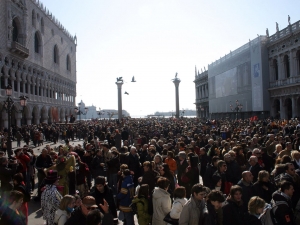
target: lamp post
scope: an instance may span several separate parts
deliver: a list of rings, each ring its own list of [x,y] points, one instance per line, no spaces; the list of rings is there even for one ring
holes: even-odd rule
[[[239,113],[242,109],[243,107],[242,103],[241,105],[237,99],[235,102],[236,103],[235,108],[231,103],[230,101],[230,107],[231,111],[236,112],[236,120],[238,117],[238,111]]]
[[[20,101],[20,105],[22,106],[22,110],[17,110],[14,108],[14,102],[11,97],[12,93],[12,87],[9,85],[8,85],[5,90],[5,91],[7,98],[4,102],[4,108],[8,115],[8,130],[7,145],[7,149],[8,155],[9,157],[13,155],[12,148],[12,141],[11,126],[11,122],[12,110],[16,111],[17,112],[23,112],[25,106],[26,106],[28,97],[23,95],[19,97]]]
[[[79,121],[81,121],[81,114],[84,115],[86,115],[88,111],[88,108],[86,107],[85,106],[84,111],[81,111],[81,107],[80,109],[81,103],[78,103],[78,107],[75,107],[74,110],[77,116],[78,114],[79,116]]]

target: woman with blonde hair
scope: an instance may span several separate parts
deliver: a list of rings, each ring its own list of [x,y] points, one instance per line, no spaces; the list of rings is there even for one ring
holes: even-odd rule
[[[261,221],[260,221],[259,217],[263,212],[266,205],[266,202],[261,198],[257,196],[255,196],[251,198],[248,204],[249,219],[248,217],[247,220],[251,225],[262,225]]]
[[[66,221],[67,221],[71,214],[74,210],[75,202],[75,197],[74,197],[70,195],[65,195],[62,199],[60,203],[59,208],[56,210],[54,219],[54,223],[55,223],[58,225],[64,225]]]

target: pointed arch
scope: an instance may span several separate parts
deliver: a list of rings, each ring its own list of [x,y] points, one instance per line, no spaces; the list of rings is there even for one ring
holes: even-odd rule
[[[35,32],[34,41],[34,47],[35,53],[41,54],[42,56],[42,37],[40,32],[38,31]]]
[[[70,57],[71,56],[67,55],[66,62],[66,69],[69,71],[71,71],[71,62]]]
[[[59,64],[59,50],[57,45],[55,45],[53,51],[53,59],[54,63]]]

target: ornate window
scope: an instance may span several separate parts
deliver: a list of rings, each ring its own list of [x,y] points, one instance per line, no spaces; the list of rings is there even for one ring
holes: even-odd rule
[[[66,67],[68,71],[71,71],[71,62],[70,57],[71,56],[67,55],[66,62]]]
[[[16,19],[14,19],[13,22],[12,26],[13,24],[13,33],[12,40],[16,42],[19,42],[19,29]]]
[[[54,63],[59,64],[59,51],[57,45],[55,45],[54,48],[53,52],[53,56],[54,58],[53,57]]]

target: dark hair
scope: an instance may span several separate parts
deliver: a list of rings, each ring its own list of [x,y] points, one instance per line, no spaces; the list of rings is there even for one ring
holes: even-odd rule
[[[170,182],[167,178],[163,177],[159,177],[161,178],[158,178],[157,182],[157,186],[162,189],[166,189],[170,184]]]
[[[211,161],[213,165],[215,162],[216,162],[220,160],[221,159],[217,156],[213,156]]]
[[[186,196],[186,191],[185,187],[181,186],[180,186],[178,187],[174,190],[173,196],[175,200],[175,198],[185,198]]]
[[[237,192],[243,193],[242,190],[243,190],[242,187],[239,186],[239,185],[235,185],[231,187],[230,191],[230,195],[232,196]]]
[[[91,211],[90,211],[87,216],[86,219],[86,225],[96,225],[100,224],[102,220],[101,218],[101,214],[99,210],[95,209]]]
[[[192,196],[194,193],[198,194],[198,193],[206,191],[205,187],[202,185],[198,183],[198,184],[193,185],[193,186],[191,190]]]
[[[291,157],[287,155],[285,155],[280,159],[280,163],[283,164],[285,164],[289,162],[291,162]]]
[[[147,161],[146,160],[143,164],[143,166],[147,166],[150,170],[152,170],[152,166],[151,162]]]
[[[283,192],[286,190],[290,189],[291,188],[289,187],[294,185],[290,182],[288,181],[284,181],[280,183],[280,191]]]
[[[165,163],[164,164],[163,162],[162,167],[165,173],[165,175],[171,175],[172,176],[171,172],[170,171],[169,165]]]
[[[131,174],[129,169],[125,169],[123,173],[125,176],[129,176]]]
[[[22,192],[13,190],[13,191],[10,192],[9,199],[9,204],[12,204],[14,202],[18,202],[21,198],[22,200],[24,196]]]
[[[149,185],[147,184],[142,184],[140,187],[138,194],[138,198],[142,197],[143,195],[146,199],[148,197],[149,193]]]
[[[220,202],[220,203],[225,201],[225,199],[222,192],[220,191],[214,190],[212,191],[208,194],[207,199],[209,201],[216,201]]]
[[[171,156],[169,157],[174,158],[174,152],[172,151],[168,151],[167,154],[167,156]]]
[[[18,184],[22,184],[20,183],[24,181],[23,173],[22,175],[22,173],[18,173],[13,176],[13,180],[17,181]]]
[[[95,179],[95,185],[100,184],[105,185],[106,181],[104,176],[97,176]]]
[[[289,169],[289,166],[292,166],[293,164],[289,162],[287,163],[285,163],[284,169],[285,171]]]

